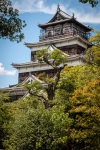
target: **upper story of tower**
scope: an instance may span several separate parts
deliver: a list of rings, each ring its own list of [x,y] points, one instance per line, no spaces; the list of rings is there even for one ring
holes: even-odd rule
[[[40,43],[42,41],[51,40],[64,37],[69,37],[73,36],[78,35],[86,40],[88,40],[89,36],[89,32],[91,31],[91,28],[77,21],[74,15],[74,14],[71,16],[64,12],[60,9],[59,4],[57,7],[57,10],[55,14],[50,21],[44,24],[39,24],[37,25],[41,28],[40,33],[39,39]]]

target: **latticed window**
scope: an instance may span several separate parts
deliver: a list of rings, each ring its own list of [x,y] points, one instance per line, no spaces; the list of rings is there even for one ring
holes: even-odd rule
[[[59,35],[61,31],[61,29],[60,28],[56,28],[54,31],[55,33],[55,35]]]
[[[51,37],[52,36],[52,32],[50,30],[48,33],[48,37]]]

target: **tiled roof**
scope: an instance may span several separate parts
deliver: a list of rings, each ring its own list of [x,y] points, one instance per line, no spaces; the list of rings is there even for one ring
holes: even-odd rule
[[[60,14],[66,18],[67,19],[73,18],[71,16],[61,10],[60,10],[59,14]]]
[[[57,9],[56,13],[55,14],[52,18],[53,19],[50,19],[47,23],[43,24],[38,24],[38,26],[44,29],[45,27],[58,24],[60,23],[73,22],[76,24],[80,25],[81,26],[87,30],[88,31],[92,30],[91,29],[90,27],[86,26],[78,21],[76,19],[74,16],[74,12],[72,16],[71,16],[63,11],[61,10],[59,9],[61,8]],[[60,16],[59,20],[58,18],[57,20],[57,16]]]

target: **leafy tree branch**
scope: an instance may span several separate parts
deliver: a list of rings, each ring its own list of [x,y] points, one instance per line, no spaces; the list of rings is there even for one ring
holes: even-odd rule
[[[100,2],[97,0],[79,0],[79,2],[83,3],[86,4],[84,3],[88,3],[93,7],[94,7]]]
[[[0,38],[6,39],[10,39],[10,41],[15,41],[20,42],[24,37],[24,33],[23,35],[22,30],[26,25],[25,21],[23,21],[19,18],[19,14],[18,10],[13,8],[12,5],[12,4],[11,0],[1,0],[0,3]]]
[[[45,49],[42,50],[37,52],[37,58],[40,64],[45,63],[50,66],[54,69],[55,74],[53,78],[47,78],[46,79],[45,74],[39,75],[40,79],[42,79],[46,85],[44,88],[42,84],[36,81],[34,81],[32,85],[26,85],[26,88],[29,89],[29,93],[32,95],[37,96],[39,99],[43,100],[43,104],[44,103],[46,108],[50,107],[49,106],[49,102],[51,99],[52,101],[55,94],[60,77],[61,70],[65,67],[65,63],[67,60],[67,56],[61,51],[57,49],[52,50],[54,51],[49,51]]]
[[[95,35],[90,38],[90,42],[94,45],[92,47],[87,50],[85,57],[86,61],[90,63],[94,64],[99,67],[100,67],[100,32],[98,31],[93,31],[94,34]]]

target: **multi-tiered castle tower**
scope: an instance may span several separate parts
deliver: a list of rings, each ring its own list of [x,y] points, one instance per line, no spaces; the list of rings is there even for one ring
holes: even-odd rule
[[[21,82],[25,80],[29,75],[30,73],[36,76],[39,73],[44,72],[42,71],[46,72],[47,76],[48,76],[52,77],[54,73],[52,68],[51,67],[44,64],[40,67],[36,59],[36,52],[42,49],[52,49],[57,48],[61,50],[65,53],[68,54],[68,65],[74,66],[75,65],[80,65],[83,63],[82,58],[82,56],[89,46],[90,44],[88,41],[89,31],[92,30],[88,27],[77,21],[74,15],[74,14],[71,16],[61,10],[60,9],[58,4],[57,10],[55,14],[52,19],[48,22],[44,24],[41,24],[37,25],[42,29],[40,31],[39,42],[35,43],[25,43],[25,44],[31,51],[31,61],[27,63],[17,64],[13,63],[12,66],[19,70],[19,77],[18,81]]]
[[[38,24],[38,25],[41,29],[40,31],[39,42],[35,43],[25,43],[25,44],[31,51],[31,61],[27,63],[23,63],[19,64],[12,63],[12,66],[17,69],[18,69],[18,83],[25,82],[30,76],[36,79],[36,77],[39,73],[44,72],[46,73],[47,77],[53,77],[54,75],[54,71],[52,67],[44,63],[40,66],[40,65],[36,59],[36,52],[42,49],[48,49],[52,50],[56,48],[64,52],[68,57],[67,65],[73,66],[77,65],[81,65],[84,63],[83,58],[85,52],[90,45],[91,45],[88,40],[90,31],[91,31],[91,28],[88,27],[77,21],[74,15],[74,14],[71,16],[64,12],[60,9],[59,4],[57,7],[57,10],[55,14],[52,19],[48,22],[44,24]],[[20,97],[24,95],[25,94],[25,90],[23,93],[18,95],[18,92],[15,92],[17,95],[17,97]],[[17,86],[14,90],[16,91]],[[8,88],[14,88],[12,87],[14,86],[10,87]],[[20,86],[19,89],[18,91],[20,91]],[[14,97],[14,92],[13,94]]]

